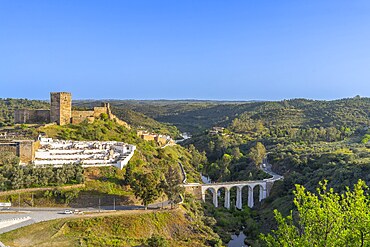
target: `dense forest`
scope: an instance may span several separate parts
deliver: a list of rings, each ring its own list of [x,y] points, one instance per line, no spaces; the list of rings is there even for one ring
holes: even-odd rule
[[[359,178],[370,184],[370,150],[369,135],[370,103],[369,99],[354,98],[332,101],[289,100],[280,102],[248,103],[250,109],[233,116],[234,106],[221,106],[232,108],[231,115],[227,116],[228,111],[224,110],[224,118],[229,117],[227,121],[222,122],[221,127],[216,130],[198,132],[183,145],[193,145],[198,149],[205,152],[209,162],[201,170],[215,181],[225,181],[246,179],[252,174],[258,177],[257,169],[253,172],[253,168],[262,162],[261,158],[255,158],[256,149],[266,150],[266,155],[274,170],[285,177],[284,181],[275,184],[271,196],[239,220],[241,225],[248,223],[245,228],[246,233],[250,236],[250,240],[255,239],[254,245],[258,245],[258,232],[268,232],[274,227],[273,212],[276,208],[286,216],[290,210],[294,209],[292,192],[296,183],[304,186],[310,191],[314,191],[320,182],[327,180],[327,185],[339,192],[344,192],[347,187],[353,187]],[[230,225],[225,223],[230,216],[221,209],[218,213],[211,209],[211,214],[216,216],[219,225]],[[218,230],[221,235],[223,230]],[[237,222],[233,217],[233,223]]]
[[[276,225],[272,211],[276,208],[285,215],[295,208],[293,204],[293,190],[296,183],[304,186],[310,191],[314,191],[320,181],[328,180],[328,186],[340,192],[344,192],[347,186],[352,188],[359,178],[370,184],[370,146],[369,142],[370,110],[370,98],[355,97],[346,99],[330,101],[321,101],[301,99],[297,99],[274,102],[239,102],[235,103],[225,102],[171,102],[167,101],[159,102],[150,106],[144,102],[139,103],[125,102],[125,107],[144,113],[157,120],[175,125],[182,131],[192,132],[192,138],[182,143],[185,147],[198,150],[207,156],[207,162],[196,168],[204,174],[210,177],[212,181],[227,181],[249,179],[262,179],[265,175],[257,168],[261,161],[261,157],[255,157],[256,150],[265,150],[266,156],[276,172],[285,176],[284,181],[276,183],[269,198],[252,210],[247,208],[240,212],[234,210],[214,209],[212,205],[205,206],[207,214],[215,218],[217,222],[215,228],[227,243],[228,236],[225,231],[231,232],[243,226],[245,231],[254,245],[263,244],[259,239],[259,232],[269,232]]]
[[[369,123],[370,98],[357,97],[330,101],[300,99],[296,99],[277,101],[247,101],[243,102],[225,101],[198,101],[184,100],[180,101],[174,100],[110,100],[106,100],[118,111],[131,111],[144,114],[146,118],[151,118],[163,123],[168,123],[176,126],[179,130],[189,132],[195,134],[216,126],[226,127],[235,119],[244,114],[255,120],[262,120],[273,125],[284,126],[328,127],[333,126],[357,126],[362,124]],[[98,105],[100,101],[74,101],[74,105],[79,106],[87,106]]]

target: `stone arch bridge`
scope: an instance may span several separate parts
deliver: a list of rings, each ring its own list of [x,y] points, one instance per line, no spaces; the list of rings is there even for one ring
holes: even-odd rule
[[[228,209],[230,208],[230,190],[235,187],[236,189],[236,203],[235,208],[242,209],[243,202],[242,193],[244,187],[248,187],[248,198],[246,198],[248,203],[248,207],[253,208],[254,204],[254,188],[259,185],[259,201],[261,201],[269,196],[272,186],[275,181],[283,179],[283,177],[271,171],[271,167],[263,167],[262,169],[267,173],[271,175],[272,177],[268,179],[249,181],[238,181],[232,182],[214,183],[202,184],[196,183],[192,183],[184,184],[185,189],[190,192],[196,195],[204,201],[205,201],[206,194],[207,190],[211,191],[213,200],[214,207],[219,207],[218,198],[218,192],[222,187],[225,191],[225,196],[224,207]]]

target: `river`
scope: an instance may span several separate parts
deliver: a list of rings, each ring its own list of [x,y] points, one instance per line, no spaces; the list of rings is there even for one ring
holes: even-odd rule
[[[240,231],[239,235],[231,235],[232,240],[230,240],[227,246],[230,247],[245,247],[249,246],[245,244],[246,235],[241,231]]]
[[[230,247],[244,247],[249,246],[245,244],[244,241],[246,238],[245,234],[241,231],[240,232],[237,236],[236,234],[232,235],[231,236],[232,240],[230,240],[227,246]],[[201,174],[201,178],[203,183],[206,184],[211,183],[211,181],[209,177],[206,177]]]

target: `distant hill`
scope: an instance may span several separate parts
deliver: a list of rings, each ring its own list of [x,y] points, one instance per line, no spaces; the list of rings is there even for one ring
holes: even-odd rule
[[[117,101],[111,103],[117,108],[126,107],[145,114],[153,118],[158,121],[172,124],[178,127],[182,131],[198,132],[209,128],[213,126],[227,126],[234,119],[243,114],[247,114],[250,118],[273,124],[282,125],[315,127],[320,126],[326,127],[331,126],[347,126],[351,127],[360,126],[368,126],[370,118],[370,98],[356,98],[350,98],[330,101],[299,99],[285,100],[281,101],[247,102],[249,103],[231,102],[183,102],[169,101],[165,105],[162,101],[152,105],[148,102],[142,101],[139,102]]]
[[[247,114],[249,118],[261,120],[266,123],[270,123],[280,125],[317,127],[318,126],[347,126],[351,127],[358,126],[368,126],[370,117],[370,98],[364,98],[357,97],[330,101],[297,99],[278,101],[252,101],[246,102],[195,100],[103,100],[111,103],[113,113],[134,126],[141,126],[160,133],[176,136],[179,132],[174,128],[169,125],[173,125],[182,131],[196,133],[215,126],[226,126],[232,122],[232,120],[243,114]],[[21,99],[0,99],[0,124],[5,125],[13,123],[13,113],[15,109],[22,108],[30,108],[34,109],[38,108],[49,109],[49,103],[45,101],[41,101]],[[91,108],[100,104],[101,100],[77,100],[72,102],[74,107],[83,108]]]

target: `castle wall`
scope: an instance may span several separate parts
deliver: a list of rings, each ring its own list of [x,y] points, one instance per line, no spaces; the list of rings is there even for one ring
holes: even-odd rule
[[[87,111],[80,111],[78,110],[72,111],[71,116],[72,117],[71,122],[73,124],[78,124],[86,120],[90,123],[94,122],[94,119],[100,117],[101,114],[103,113],[107,114],[109,118],[113,119],[115,117],[112,113],[111,115],[109,103],[102,103],[102,106],[98,107],[94,107],[93,110]]]
[[[31,110],[23,109],[19,109],[14,111],[14,121],[16,124],[29,123],[49,123],[50,121],[50,110]]]
[[[50,122],[55,122],[60,125],[63,125],[68,124],[71,122],[72,102],[72,98],[71,93],[63,92],[60,92],[56,93],[51,93],[50,95],[51,99]]]
[[[94,111],[72,111],[71,115],[73,119],[74,118],[85,118],[89,117],[94,116]]]
[[[110,113],[108,112],[108,108],[103,106],[104,107],[94,107],[94,111],[92,112],[94,112],[93,116],[96,117],[100,117],[101,114],[104,113],[109,115]]]
[[[78,124],[86,120],[87,120],[88,123],[93,123],[95,119],[94,117],[89,116],[87,117],[72,117],[71,122],[73,124]]]
[[[113,114],[111,113],[109,117],[110,117],[110,119],[115,121],[116,123],[127,128],[128,129],[130,129],[131,128],[129,124],[122,120],[121,120]]]
[[[82,122],[87,119],[89,123],[91,122],[91,118],[94,114],[94,111],[72,111],[72,116],[71,123],[74,124],[78,124]],[[93,120],[92,121],[93,123]]]

